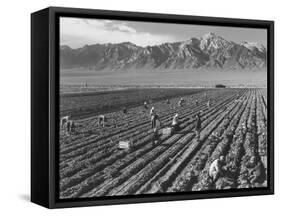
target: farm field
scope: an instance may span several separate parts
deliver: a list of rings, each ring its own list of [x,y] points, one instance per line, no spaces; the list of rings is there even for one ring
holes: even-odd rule
[[[124,90],[101,94],[91,94],[80,97],[76,95],[61,96],[61,115],[71,114],[78,125],[75,134],[69,135],[62,128],[60,132],[60,156],[59,160],[60,182],[60,199],[108,196],[120,196],[124,195],[195,191],[221,189],[260,187],[267,187],[267,89],[227,89],[173,89],[158,91],[149,88],[144,94],[139,94],[137,90]],[[163,125],[169,125],[175,112],[179,114],[180,126],[179,132],[169,135],[161,135],[159,141],[155,146],[152,142],[152,132],[150,128],[150,121],[149,110],[154,105]],[[220,155],[225,155],[227,172],[214,183],[208,178],[208,170],[211,162]],[[252,177],[252,171],[247,165],[252,155],[258,159],[254,163],[261,163],[265,170],[265,175],[255,182],[251,181]],[[201,112],[202,128],[198,142],[193,131],[195,126],[195,115]],[[97,115],[104,112],[108,119],[104,128],[97,125]],[[128,150],[119,150],[118,141],[130,140],[132,144]],[[186,101],[185,106],[179,107],[178,101],[182,96]],[[144,100],[150,100],[149,109],[145,109],[142,105]],[[122,111],[123,105],[129,108],[125,115]],[[210,98],[211,106],[207,108],[207,102]],[[114,100],[109,104],[105,103],[109,100]],[[165,103],[169,97],[170,104]],[[194,103],[198,99],[198,106]]]
[[[191,95],[200,92],[209,90],[212,91],[212,89],[203,89],[175,88],[128,88],[130,89],[125,89],[109,91],[97,92],[87,92],[71,93],[61,94],[60,101],[60,110],[61,116],[67,115],[71,115],[72,117],[77,118],[88,116],[96,115],[102,113],[102,114],[114,111],[119,111],[124,107],[130,108],[142,105],[144,101],[150,102],[151,103],[175,97]]]

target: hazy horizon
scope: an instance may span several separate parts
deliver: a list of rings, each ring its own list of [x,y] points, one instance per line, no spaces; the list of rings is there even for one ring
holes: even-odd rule
[[[68,70],[61,70],[61,74],[60,79],[61,85],[84,85],[84,84],[101,86],[120,85],[144,85],[158,85],[162,86],[167,85],[192,87],[213,86],[216,84],[224,84],[230,86],[266,86],[267,80],[267,74],[265,70],[245,70],[241,71],[237,70],[194,70],[190,71],[182,70],[144,70],[110,71],[106,70],[102,71],[84,70],[70,69]]]

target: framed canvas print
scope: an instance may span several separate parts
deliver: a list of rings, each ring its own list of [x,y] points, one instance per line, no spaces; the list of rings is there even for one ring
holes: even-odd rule
[[[51,7],[31,14],[32,70],[31,71],[32,95],[31,192],[32,202],[51,208],[194,199],[274,194],[273,114],[274,21],[204,17],[82,9]]]

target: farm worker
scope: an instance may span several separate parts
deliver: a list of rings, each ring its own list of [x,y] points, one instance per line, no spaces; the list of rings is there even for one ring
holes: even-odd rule
[[[200,138],[201,124],[201,118],[199,112],[196,117],[196,125],[195,126],[196,136],[199,142]]]
[[[174,132],[179,130],[179,122],[178,117],[179,115],[180,114],[176,113],[172,120],[172,126],[171,124],[172,128],[173,133]]]
[[[71,116],[65,116],[61,118],[60,124],[61,128],[66,124],[70,117]]]
[[[155,111],[153,115],[151,115],[151,128],[153,129],[157,127],[157,120],[161,126],[161,122],[159,118],[158,114],[156,114]]]
[[[184,103],[184,102],[183,98],[181,98],[178,103],[178,106],[182,106]]]
[[[249,172],[250,176],[249,179],[252,184],[257,183],[263,183],[263,182],[265,178],[265,169],[261,161],[257,161],[257,157],[252,155],[248,163],[246,163],[246,167],[251,170]]]
[[[154,116],[152,115],[156,114],[155,109],[153,106],[150,111],[150,116]]]
[[[204,93],[205,99],[207,99],[207,93],[206,92]]]
[[[66,123],[67,133],[70,133],[71,129],[71,121],[67,121]]]
[[[153,129],[152,143],[153,145],[157,144],[157,143],[159,139],[159,134],[157,128],[156,127],[154,128]]]
[[[225,161],[224,156],[220,156],[219,158],[214,160],[211,164],[209,168],[209,176],[212,180],[214,183],[220,176],[221,174],[222,176],[222,166],[224,165]]]
[[[123,109],[123,113],[126,114],[127,112],[127,108],[125,106]]]
[[[105,127],[105,123],[106,119],[105,115],[99,115],[98,118],[98,123],[99,127],[101,124],[104,128]]]
[[[76,126],[74,121],[72,121],[70,128],[70,132],[72,133],[76,132],[75,131]]]
[[[148,109],[148,106],[146,101],[144,101],[144,108],[147,109]]]
[[[210,101],[208,99],[207,104],[208,109],[210,106]]]
[[[167,104],[170,104],[170,100],[168,98],[166,101]]]
[[[195,102],[196,106],[198,106],[198,102],[197,98]]]

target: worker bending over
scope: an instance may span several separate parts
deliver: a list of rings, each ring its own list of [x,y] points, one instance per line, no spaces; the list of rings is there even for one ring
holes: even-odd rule
[[[104,127],[105,127],[105,123],[107,120],[105,116],[106,115],[99,115],[98,118],[98,125]]]
[[[209,176],[212,180],[212,182],[216,182],[216,181],[219,177],[223,176],[223,170],[222,168],[224,164],[225,166],[225,160],[224,156],[220,156],[220,157],[214,160],[211,164],[209,168]]]

